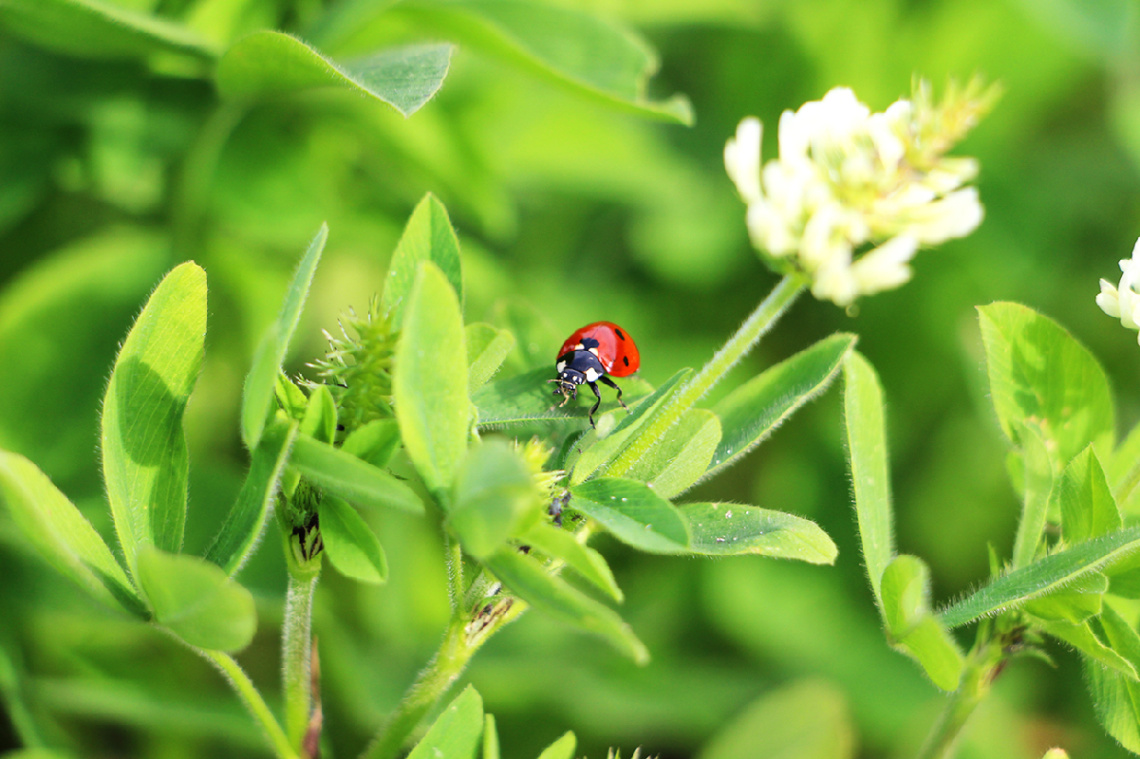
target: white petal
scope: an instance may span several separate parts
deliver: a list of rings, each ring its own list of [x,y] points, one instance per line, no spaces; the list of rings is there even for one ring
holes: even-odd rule
[[[1116,288],[1105,279],[1100,279],[1101,292],[1096,296],[1095,301],[1097,305],[1101,308],[1103,312],[1112,317],[1116,318],[1120,318],[1120,312],[1118,294]]]
[[[912,273],[909,263],[917,251],[919,243],[912,237],[900,235],[879,246],[862,257],[852,265],[851,271],[860,295],[866,295],[897,287],[910,280]]]
[[[971,233],[982,221],[984,214],[976,188],[970,187],[952,193],[917,210],[913,223],[906,225],[906,232],[915,236],[922,244],[936,244],[952,238],[963,237]]]
[[[726,143],[724,157],[727,173],[735,184],[743,200],[749,204],[759,202],[763,196],[760,182],[761,158],[762,124],[756,117],[748,117],[740,122],[735,136]]]

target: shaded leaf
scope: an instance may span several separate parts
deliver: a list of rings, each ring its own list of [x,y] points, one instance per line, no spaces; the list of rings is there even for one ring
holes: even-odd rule
[[[72,503],[34,464],[18,454],[0,451],[0,492],[11,516],[23,535],[42,557],[101,601],[114,607],[120,607],[141,618],[149,616],[122,568],[100,536]]]
[[[388,567],[384,551],[374,532],[355,510],[339,497],[325,495],[319,507],[321,535],[326,553],[332,563],[341,574],[351,578],[370,583],[382,583],[387,581]]]
[[[252,595],[217,566],[197,557],[167,553],[151,547],[139,551],[137,579],[159,623],[190,645],[212,650],[237,651],[248,645],[256,629],[256,614]]]
[[[1026,566],[1037,557],[1050,508],[1050,495],[1053,489],[1054,475],[1047,444],[1037,425],[1032,423],[1018,425],[1021,449],[1013,459],[1014,465],[1021,465],[1020,475],[1023,505],[1015,539],[1012,560],[1014,569]]]
[[[826,681],[806,680],[786,685],[765,694],[744,708],[742,712],[721,728],[697,755],[697,759],[741,759],[745,757],[779,757],[789,759],[848,759],[855,756],[856,734],[846,697],[840,689]]]
[[[1029,565],[997,578],[976,592],[954,604],[940,613],[943,622],[949,627],[953,628],[981,617],[1019,606],[1026,601],[1060,590],[1086,573],[1098,571],[1111,563],[1132,553],[1140,547],[1140,527],[1133,527],[1085,542],[1045,557]]]
[[[177,552],[182,543],[187,497],[188,455],[182,425],[183,414],[203,360],[206,325],[206,274],[193,263],[185,263],[172,270],[158,285],[132,327],[118,355],[103,402],[101,444],[104,479],[116,529],[129,569],[134,572],[137,552],[146,545]]]
[[[1052,492],[1050,499],[1057,503],[1051,510],[1061,514],[1062,537],[1065,543],[1072,545],[1119,530],[1122,525],[1122,521],[1099,461],[1093,449],[1090,445],[1069,462]]]
[[[173,52],[207,60],[215,58],[218,53],[208,41],[187,27],[125,8],[121,4],[100,0],[5,0],[0,6],[0,26],[12,33],[56,52],[70,55],[97,58],[139,58],[162,52]]]
[[[466,453],[471,407],[467,392],[467,364],[462,317],[456,292],[442,270],[431,261],[422,261],[407,306],[406,315],[397,349],[393,380],[394,405],[405,449],[428,488],[437,492],[450,486]]]
[[[307,479],[319,487],[352,503],[365,507],[395,508],[414,513],[422,513],[423,505],[418,496],[406,485],[390,474],[328,444],[306,437],[298,437],[294,445],[290,463]]]
[[[770,368],[733,391],[714,406],[713,411],[721,418],[722,435],[707,476],[712,476],[734,463],[761,442],[798,409],[822,393],[838,373],[844,358],[852,349],[857,339],[853,334],[838,333],[823,340]]]
[[[546,381],[555,377],[553,355],[548,367],[536,369],[523,374],[486,383],[472,394],[472,400],[476,407],[480,428],[494,427],[538,421],[564,421],[572,417],[586,419],[586,408],[570,407],[559,407],[559,400],[552,395],[551,385]],[[623,400],[632,406],[632,400],[646,395],[651,389],[644,381],[634,377],[622,378]],[[617,408],[618,404],[614,401],[602,403],[603,410]]]
[[[487,559],[486,565],[512,593],[538,610],[605,638],[620,651],[641,665],[648,661],[648,651],[628,626],[613,610],[578,591],[561,579],[552,575],[535,559],[512,549],[503,549]]]
[[[691,106],[685,97],[678,95],[663,101],[650,101],[646,94],[647,79],[657,70],[658,63],[648,45],[630,31],[612,25],[595,16],[570,8],[511,0],[475,0],[459,3],[446,0],[414,0],[401,4],[389,12],[419,20],[434,34],[442,34],[460,44],[473,48],[613,107],[639,115],[685,124],[692,123]]]
[[[544,521],[539,521],[528,530],[521,538],[523,542],[550,558],[562,560],[581,577],[597,587],[619,603],[623,600],[623,595],[615,580],[612,571],[602,555],[595,550],[581,543],[568,531]]]
[[[844,439],[852,481],[858,527],[864,561],[871,587],[881,609],[883,605],[880,587],[881,578],[894,553],[893,516],[882,391],[877,375],[868,361],[855,351],[848,354],[844,362]]]
[[[309,397],[299,430],[300,434],[327,443],[334,443],[337,426],[337,406],[327,385],[317,385]]]
[[[531,473],[525,461],[504,440],[492,439],[470,449],[457,475],[447,522],[458,536],[464,549],[475,558],[484,558],[499,549],[505,542],[537,521],[541,513],[541,502]]]
[[[401,47],[338,63],[295,37],[276,31],[258,31],[239,40],[225,53],[218,65],[216,76],[219,91],[226,98],[247,98],[292,93],[318,87],[339,86],[373,97],[393,107],[405,116],[409,116],[421,107],[438,91],[448,71],[452,49],[451,44],[426,44]]]
[[[318,264],[327,239],[328,227],[323,224],[301,260],[291,281],[277,319],[264,334],[255,353],[243,390],[241,417],[242,440],[251,451],[257,446],[272,405],[279,376],[294,332],[298,324]]]
[[[341,446],[341,450],[365,461],[374,466],[382,468],[389,463],[400,442],[398,425],[394,419],[379,419],[368,422],[350,433]]]
[[[229,575],[236,574],[251,553],[261,534],[297,433],[297,423],[283,424],[270,426],[253,453],[249,471],[232,509],[205,554],[206,559],[218,565]]]
[[[468,388],[469,393],[473,393],[489,381],[499,369],[508,354],[515,347],[515,339],[508,331],[498,329],[488,324],[477,323],[468,325],[465,329],[467,353],[469,361]]]

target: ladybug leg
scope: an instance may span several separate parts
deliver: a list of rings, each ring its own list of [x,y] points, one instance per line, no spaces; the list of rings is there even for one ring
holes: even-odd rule
[[[617,400],[621,406],[628,411],[628,407],[622,399],[622,389],[607,376],[603,375],[598,380],[617,391]]]
[[[600,406],[602,400],[600,392],[595,382],[588,382],[590,387],[597,399],[597,400],[588,413],[589,422],[592,427],[596,427],[593,416]],[[599,379],[606,380],[604,376]]]
[[[576,398],[577,387],[572,384],[564,382],[560,379],[549,379],[548,383],[557,383],[553,393],[555,395],[563,395],[563,401],[558,406],[558,408],[564,407],[569,400]]]

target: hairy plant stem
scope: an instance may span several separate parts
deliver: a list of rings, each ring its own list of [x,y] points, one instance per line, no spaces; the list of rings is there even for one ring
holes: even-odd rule
[[[432,711],[462,673],[473,655],[481,645],[503,626],[517,617],[527,608],[525,602],[503,597],[482,605],[472,614],[466,613],[463,594],[461,592],[442,643],[434,656],[407,691],[394,712],[389,716],[365,751],[361,754],[360,759],[394,759],[400,755],[403,748],[424,717]]]
[[[259,724],[269,741],[278,759],[299,759],[298,754],[257,689],[241,667],[230,655],[220,651],[191,647],[197,653],[218,667],[222,672],[249,712]]]
[[[605,476],[622,477],[639,462],[649,448],[692,407],[744,356],[751,350],[791,305],[805,288],[803,280],[793,275],[784,277],[705,366],[672,397],[668,399],[643,432],[606,468]]]
[[[282,634],[282,658],[283,690],[285,702],[285,725],[289,743],[296,751],[301,745],[308,728],[312,703],[312,684],[311,673],[312,651],[312,603],[319,572],[307,573],[290,571],[289,576]]]
[[[438,651],[407,692],[395,711],[388,719],[372,742],[361,756],[361,759],[392,759],[398,756],[405,743],[420,722],[442,697],[464,669],[474,649],[468,645],[464,621],[454,616]]]
[[[994,679],[1004,665],[1006,658],[1003,643],[992,634],[993,627],[989,624],[984,624],[979,627],[977,639],[967,658],[959,686],[950,696],[943,711],[918,755],[918,759],[948,759],[952,754],[957,739],[974,710],[989,693]]]

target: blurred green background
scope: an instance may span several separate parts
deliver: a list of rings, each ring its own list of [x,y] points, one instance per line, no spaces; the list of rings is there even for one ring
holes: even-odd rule
[[[722,168],[722,147],[742,117],[754,113],[766,124],[765,155],[773,155],[778,114],[845,84],[876,111],[908,92],[915,73],[936,84],[978,73],[1005,86],[1003,101],[956,152],[979,157],[986,220],[975,235],[920,254],[912,284],[862,302],[850,313],[803,298],[719,392],[835,330],[856,331],[887,392],[899,548],[931,563],[936,603],[960,595],[988,575],[987,542],[1008,556],[1018,507],[1004,474],[1005,449],[989,408],[974,307],[997,299],[1021,301],[1059,320],[1100,357],[1116,384],[1121,431],[1140,418],[1140,348],[1093,304],[1099,276],[1115,279],[1140,230],[1140,6],[1132,0],[704,0],[599,0],[568,5],[637,30],[662,59],[651,95],[687,94],[697,117],[691,129],[623,113],[460,45],[439,95],[409,119],[357,93],[319,91],[242,107],[220,102],[208,73],[161,56],[90,57],[52,51],[0,13],[0,446],[35,460],[114,545],[97,463],[97,410],[118,342],[162,273],[186,258],[204,265],[211,285],[207,360],[187,415],[192,472],[186,551],[200,551],[233,499],[247,462],[236,429],[240,389],[257,337],[274,316],[292,266],[323,219],[332,233],[298,339],[294,370],[323,350],[320,329],[379,290],[390,252],[413,205],[429,190],[446,203],[463,244],[467,318],[508,325],[515,309],[534,309],[545,323],[528,344],[551,357],[572,329],[599,318],[622,323],[639,342],[645,378],[654,383],[705,361],[775,282],[748,247],[740,202]],[[600,542],[628,598],[622,612],[654,654],[650,666],[636,669],[601,643],[529,614],[480,651],[468,674],[497,718],[505,756],[530,757],[568,728],[579,736],[578,756],[602,757],[609,745],[673,757],[761,757],[784,738],[799,747],[787,757],[912,756],[938,711],[942,697],[913,663],[887,648],[860,563],[840,439],[840,408],[834,388],[728,474],[700,487],[697,499],[738,500],[804,515],[822,524],[841,549],[834,569],[752,558],[698,561],[636,555],[616,543]],[[46,741],[92,757],[267,756],[261,738],[219,676],[168,638],[97,608],[26,549],[5,513],[0,515],[0,686],[10,710],[0,725],[0,749],[18,746],[14,722],[32,720]],[[334,756],[354,755],[435,648],[448,615],[439,548],[425,524],[399,514],[370,515],[389,552],[392,580],[381,589],[354,585],[326,571],[316,606],[327,737]],[[1076,758],[1122,754],[1096,723],[1075,656],[1055,648],[1056,667],[1020,660],[1008,668],[969,726],[959,757],[1021,759],[1061,744]],[[333,0],[117,0],[117,4],[173,20],[228,18],[221,43],[261,27],[306,34]],[[259,596],[260,635],[239,659],[273,697],[284,572],[272,534],[240,577]],[[392,38],[382,19],[341,34],[329,54],[368,51]]]

